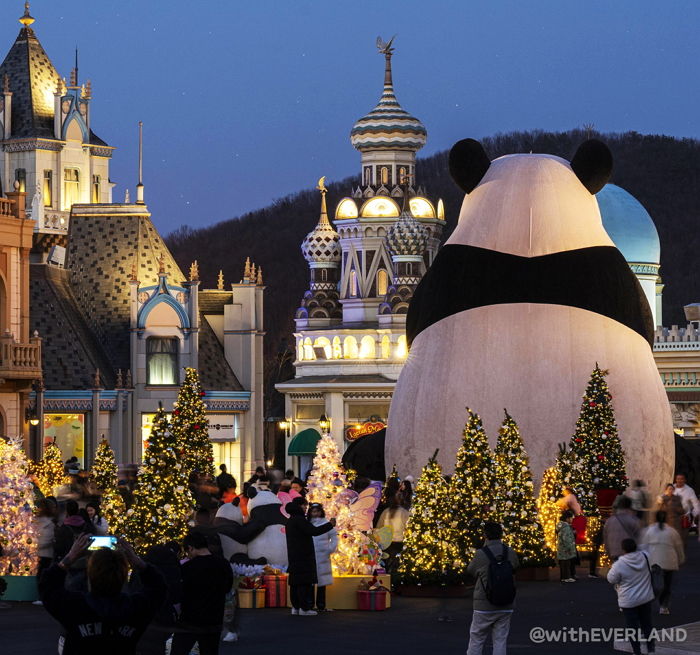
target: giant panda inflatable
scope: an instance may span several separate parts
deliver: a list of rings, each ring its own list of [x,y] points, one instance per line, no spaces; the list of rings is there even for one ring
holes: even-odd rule
[[[247,492],[249,499],[247,507],[249,516],[248,526],[259,533],[247,543],[247,556],[252,560],[264,558],[269,565],[286,569],[288,565],[288,560],[285,528],[287,520],[281,511],[283,502],[269,490],[250,488]]]
[[[653,492],[672,479],[674,460],[673,431],[668,401],[652,356],[653,327],[649,305],[634,274],[605,231],[594,194],[609,180],[613,159],[606,145],[593,139],[581,145],[571,162],[547,154],[506,155],[491,162],[478,142],[468,139],[458,142],[450,152],[450,174],[466,193],[456,228],[418,286],[407,313],[407,333],[411,349],[396,386],[390,410],[385,448],[386,462],[395,463],[401,474],[417,474],[438,446],[440,461],[450,472],[466,420],[466,405],[479,413],[493,442],[506,409],[519,424],[536,481],[555,460],[559,442],[567,442],[574,432],[583,394],[596,363],[609,370],[608,381],[620,435],[626,454],[628,477],[644,479]]]

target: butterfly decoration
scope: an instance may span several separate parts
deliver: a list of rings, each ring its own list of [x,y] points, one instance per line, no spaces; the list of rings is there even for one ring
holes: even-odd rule
[[[353,520],[355,528],[361,531],[366,532],[371,531],[373,527],[374,514],[381,500],[381,483],[376,481],[371,483],[368,487],[358,494],[351,490],[347,490],[343,493],[349,500],[349,507]]]
[[[372,535],[374,539],[381,549],[382,551],[386,549],[392,543],[393,539],[393,529],[389,526],[383,526],[385,527],[374,529]]]

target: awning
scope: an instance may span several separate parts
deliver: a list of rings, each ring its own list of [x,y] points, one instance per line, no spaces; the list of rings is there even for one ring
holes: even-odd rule
[[[288,455],[292,456],[315,455],[316,453],[316,446],[321,437],[320,433],[316,430],[312,428],[308,428],[296,434],[291,440],[288,447]]]

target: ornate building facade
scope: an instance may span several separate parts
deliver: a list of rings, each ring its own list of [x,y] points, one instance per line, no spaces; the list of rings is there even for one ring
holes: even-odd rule
[[[296,377],[275,387],[284,394],[288,429],[287,465],[295,465],[294,456],[302,457],[299,468],[304,470],[315,446],[313,440],[300,443],[294,436],[310,429],[317,430],[321,415],[329,421],[328,428],[342,450],[358,426],[370,422],[376,426],[386,421],[393,390],[407,354],[405,331],[406,313],[413,291],[437,253],[444,223],[443,201],[431,202],[415,177],[416,152],[426,144],[427,132],[422,123],[401,107],[394,93],[391,44],[381,44],[380,51],[385,60],[384,87],[377,107],[356,122],[350,134],[351,143],[361,154],[361,185],[337,204],[332,225],[328,217],[324,177],[320,181],[320,217],[316,228],[302,242],[302,252],[309,266],[309,286],[295,315]]]
[[[76,69],[65,84],[36,38],[27,2],[18,37],[0,68],[4,84],[1,183],[18,188],[0,200],[0,225],[7,219],[19,235],[1,262],[13,269],[16,307],[0,315],[13,337],[3,336],[2,354],[22,344],[26,351],[19,382],[5,374],[5,385],[14,384],[20,396],[18,410],[1,394],[5,422],[4,434],[25,434],[30,455],[40,458],[44,445],[55,440],[66,459],[74,455],[87,468],[103,435],[110,441],[120,463],[139,462],[152,418],[161,402],[170,410],[187,366],[200,369],[217,462],[225,462],[239,479],[263,463],[262,400],[263,275],[248,264],[240,283],[225,287],[221,276],[216,289],[201,289],[196,262],[185,276],[151,221],[140,176],[134,202],[112,203],[109,165],[112,149],[92,132],[90,83],[79,84]],[[24,197],[30,198],[32,221],[22,218]],[[21,413],[21,403],[28,405],[27,417],[38,424],[31,428]],[[31,392],[25,381],[38,380]]]

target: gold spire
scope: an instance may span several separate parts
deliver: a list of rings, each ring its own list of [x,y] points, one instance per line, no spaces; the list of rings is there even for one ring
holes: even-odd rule
[[[92,91],[91,80],[88,79],[84,86],[83,97],[86,99],[91,99],[92,97]]]
[[[256,267],[254,263],[252,263],[251,268],[250,275],[248,279],[248,282],[253,283],[255,283],[256,277]]]
[[[220,290],[224,290],[224,275],[222,270],[220,269],[217,280],[217,289]]]
[[[397,35],[394,35],[388,42],[384,42],[381,37],[377,37],[376,43],[379,53],[385,55],[385,78],[384,82],[385,88],[389,87],[393,88],[392,72],[391,65],[391,58],[394,51],[393,42]]]
[[[190,267],[189,275],[190,281],[199,281],[199,272],[198,261],[194,260]]]
[[[25,10],[23,16],[18,19],[21,24],[26,28],[32,25],[36,20],[30,15],[29,10],[30,3],[27,0],[25,3]]]
[[[263,285],[262,268],[260,265],[258,268],[257,275],[256,284],[259,285]]]
[[[65,93],[65,81],[60,76],[57,81],[56,89],[55,93],[58,95],[63,96]]]
[[[327,224],[330,225],[328,218],[327,212],[326,197],[327,189],[325,186],[325,176],[322,176],[319,180],[316,188],[321,192],[321,213],[319,223],[319,225]]]
[[[250,277],[251,272],[250,271],[250,259],[248,256],[245,263],[244,273],[243,277],[246,282]]]

